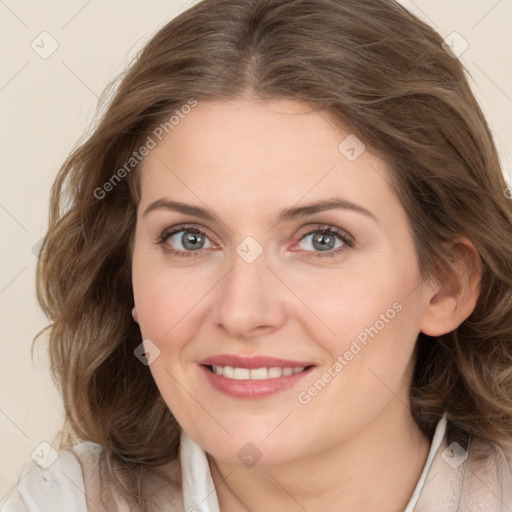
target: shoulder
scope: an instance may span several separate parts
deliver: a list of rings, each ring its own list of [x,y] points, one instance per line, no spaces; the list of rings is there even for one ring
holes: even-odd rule
[[[82,463],[85,463],[87,469],[97,463],[102,449],[100,445],[89,441],[85,441],[68,448],[62,448],[57,451],[50,448],[51,454],[39,463],[31,462],[23,468],[16,486],[11,492],[1,509],[1,512],[41,512],[51,510],[55,512],[62,511],[87,512],[86,493]]]
[[[498,512],[504,512],[509,510],[512,503],[512,473],[511,462],[499,444],[475,438],[468,454],[462,497],[463,504],[474,506],[476,510],[490,510]]]
[[[86,512],[100,508],[112,512],[124,512],[131,509],[128,505],[103,478],[103,449],[101,445],[90,441],[83,441],[70,447],[62,448],[55,452],[56,457],[46,460],[52,464],[39,464],[32,462],[26,465],[22,471],[16,486],[10,493],[0,512]],[[181,473],[179,457],[165,465],[165,473],[176,483],[175,493],[156,484],[152,484],[159,510],[182,510]]]

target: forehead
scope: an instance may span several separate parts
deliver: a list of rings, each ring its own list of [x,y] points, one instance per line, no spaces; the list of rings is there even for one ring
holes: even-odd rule
[[[340,128],[327,113],[315,111],[307,104],[290,100],[263,101],[259,100],[202,100],[177,123],[145,159],[141,167],[142,203],[146,204],[164,196],[182,199],[186,198],[196,203],[200,200],[215,209],[229,209],[239,205],[260,209],[278,204],[287,206],[298,202],[336,197],[368,205],[392,199],[385,162],[370,151],[347,129]]]

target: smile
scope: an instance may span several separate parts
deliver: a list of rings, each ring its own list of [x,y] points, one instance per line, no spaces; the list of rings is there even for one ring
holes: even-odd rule
[[[206,384],[214,390],[230,397],[242,399],[262,399],[294,387],[309,374],[315,370],[316,365],[313,361],[304,359],[300,360],[293,360],[267,355],[254,355],[249,357],[236,354],[219,354],[197,362]]]
[[[289,376],[304,371],[305,367],[297,367],[293,368],[289,367],[264,367],[252,369],[227,366],[210,365],[209,368],[215,374],[229,379],[240,380],[261,380],[278,378],[284,376]]]

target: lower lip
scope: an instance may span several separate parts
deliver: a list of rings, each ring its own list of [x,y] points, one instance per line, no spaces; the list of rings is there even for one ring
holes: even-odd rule
[[[254,379],[238,380],[226,378],[211,371],[204,365],[199,365],[212,387],[216,390],[232,397],[247,399],[257,399],[264,398],[294,386],[303,378],[312,371],[314,367],[310,367],[299,373],[288,376],[283,376],[270,379]]]

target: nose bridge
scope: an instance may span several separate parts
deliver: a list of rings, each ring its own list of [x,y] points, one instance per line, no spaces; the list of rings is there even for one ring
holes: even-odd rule
[[[267,267],[268,262],[263,252],[254,259],[246,257],[247,253],[242,252],[245,247],[242,243],[233,254],[231,268],[222,281],[216,301],[215,311],[216,323],[234,336],[246,337],[263,328],[269,330],[280,327],[284,321],[285,314],[275,277]]]

